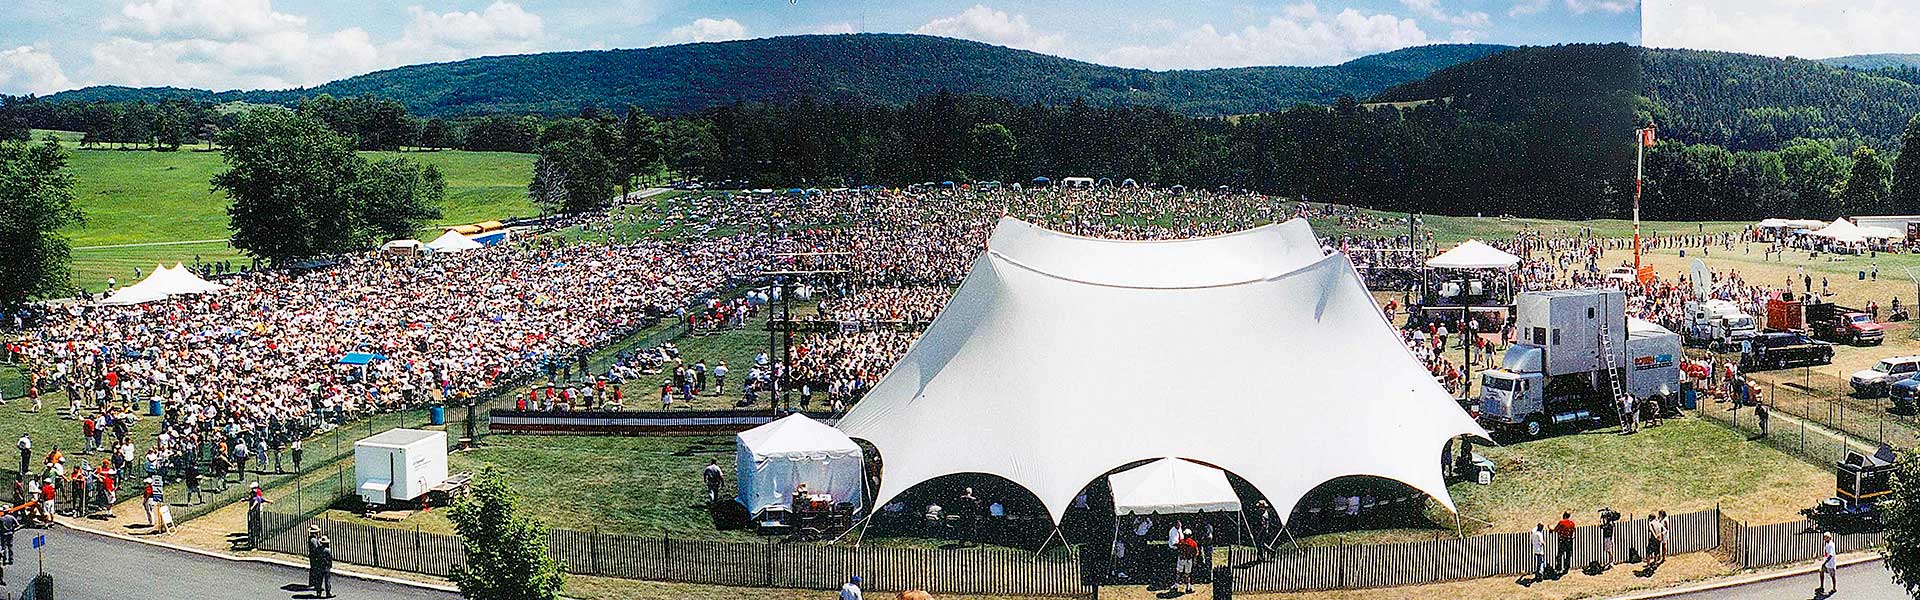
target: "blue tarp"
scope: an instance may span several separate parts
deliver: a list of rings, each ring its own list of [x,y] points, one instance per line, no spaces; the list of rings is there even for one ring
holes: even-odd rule
[[[384,355],[365,352],[351,352],[341,357],[338,362],[339,364],[352,365],[364,365],[377,360],[380,361],[388,360]]]

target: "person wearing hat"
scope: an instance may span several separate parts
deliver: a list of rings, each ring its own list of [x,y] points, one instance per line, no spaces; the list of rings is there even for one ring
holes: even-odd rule
[[[309,590],[315,597],[328,598],[333,596],[330,583],[330,572],[332,560],[330,541],[316,524],[310,524],[307,530],[308,534],[307,544],[309,564]]]
[[[1819,570],[1819,582],[1816,590],[1817,594],[1823,593],[1829,596],[1837,594],[1837,554],[1832,532],[1823,532],[1823,555]],[[1827,587],[1831,580],[1831,588]]]
[[[1198,553],[1198,543],[1193,537],[1193,531],[1189,528],[1182,528],[1180,537],[1175,546],[1176,561],[1175,566],[1177,580],[1175,586],[1184,586],[1186,593],[1193,593],[1192,573]]]
[[[839,596],[839,600],[863,600],[863,595],[860,586],[862,579],[859,575],[855,575],[850,577],[849,581],[840,588]]]

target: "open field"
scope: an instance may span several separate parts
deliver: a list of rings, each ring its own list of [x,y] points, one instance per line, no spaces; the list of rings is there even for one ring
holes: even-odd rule
[[[174,152],[131,150],[73,150],[72,161],[78,204],[87,214],[87,223],[71,233],[74,246],[85,246],[214,239],[227,238],[226,198],[211,190],[210,179],[225,168],[218,153],[182,149]],[[538,214],[525,197],[525,185],[531,175],[532,155],[509,153],[445,151],[437,152],[367,152],[370,158],[401,156],[439,168],[449,183],[442,223],[465,223],[479,220]]]
[[[234,260],[237,267],[245,258],[222,242],[229,235],[226,197],[211,190],[209,180],[224,168],[219,154],[185,148],[172,152],[133,150],[72,150],[77,204],[87,214],[85,224],[68,232],[74,248],[72,266],[78,283],[88,290],[104,290],[108,276],[124,285],[131,282],[133,267],[150,270],[155,263],[191,263],[196,256],[207,262]],[[437,152],[367,152],[369,158],[400,156],[439,168],[449,183],[441,225],[539,214],[525,197],[525,185],[531,173],[532,155],[509,153],[441,151]],[[167,245],[128,246],[124,245],[163,243]]]

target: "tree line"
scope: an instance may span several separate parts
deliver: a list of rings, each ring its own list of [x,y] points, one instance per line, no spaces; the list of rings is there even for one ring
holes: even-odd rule
[[[1902,151],[1892,158],[1866,144],[1856,143],[1841,146],[1821,140],[1797,139],[1778,150],[1733,151],[1717,145],[1664,141],[1647,153],[1647,184],[1643,213],[1647,218],[1667,220],[1721,220],[1781,217],[1830,219],[1842,216],[1902,214],[1920,214],[1920,151]],[[1920,150],[1920,115],[1908,120],[1899,148]]]

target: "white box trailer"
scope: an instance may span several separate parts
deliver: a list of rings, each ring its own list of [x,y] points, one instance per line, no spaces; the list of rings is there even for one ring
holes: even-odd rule
[[[1577,289],[1524,293],[1515,298],[1516,335],[1520,343],[1538,348],[1539,371],[1550,377],[1574,373],[1588,373],[1602,370],[1606,364],[1619,365],[1623,360],[1627,337],[1625,292],[1614,289]],[[1607,323],[1608,345],[1615,356],[1606,358],[1601,357],[1599,336],[1601,323]]]
[[[355,442],[355,458],[356,488],[363,501],[369,505],[382,505],[391,502],[417,500],[448,479],[446,432],[396,428]]]

